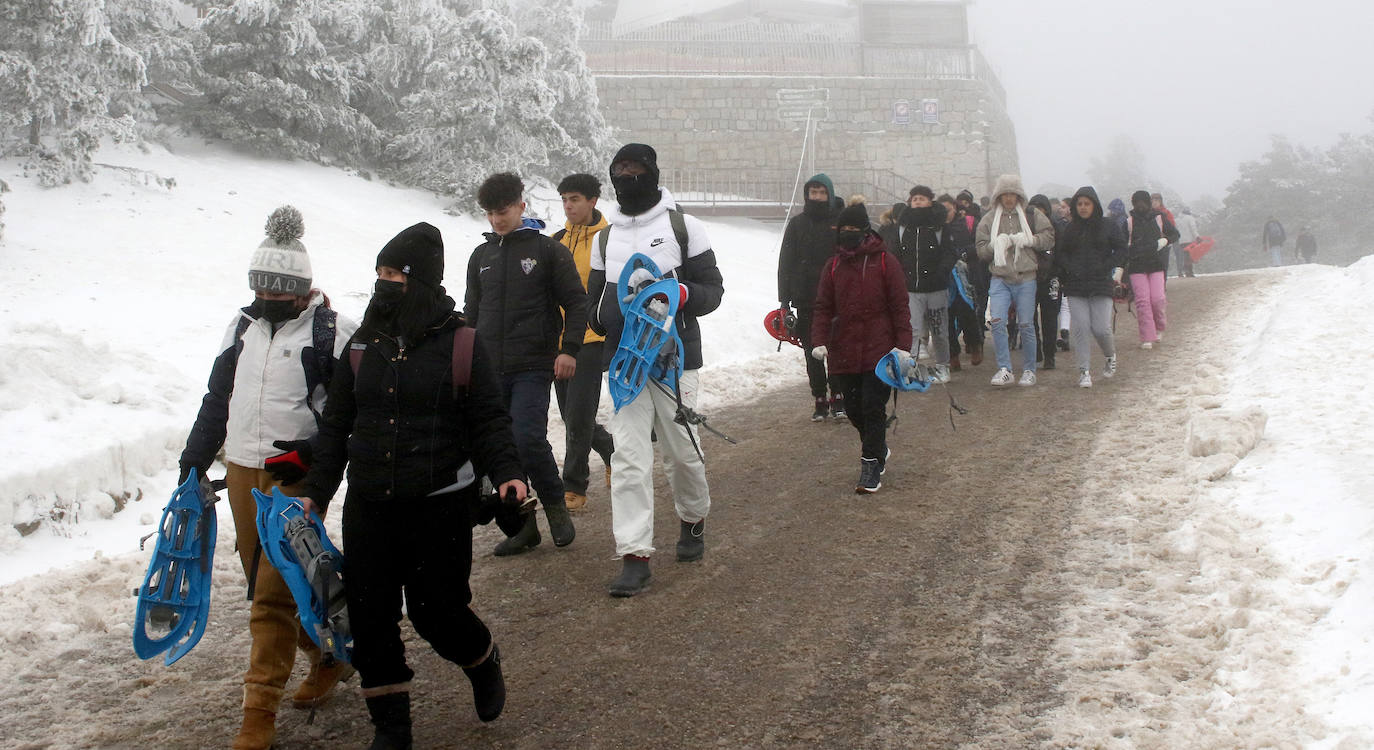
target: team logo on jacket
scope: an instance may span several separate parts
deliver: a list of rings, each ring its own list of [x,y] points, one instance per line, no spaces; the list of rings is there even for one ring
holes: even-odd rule
[[[537,264],[537,260],[532,258],[526,258],[521,260],[521,266],[525,274],[529,275],[533,270]]]
[[[666,241],[666,238],[659,237],[651,241],[650,247],[655,247],[661,244]]]

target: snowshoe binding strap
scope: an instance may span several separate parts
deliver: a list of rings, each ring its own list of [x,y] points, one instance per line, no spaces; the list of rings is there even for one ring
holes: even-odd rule
[[[875,375],[887,385],[900,391],[926,392],[932,384],[932,379],[925,365],[918,364],[914,358],[903,358],[897,352],[892,351],[882,357],[874,368]]]
[[[197,469],[192,468],[186,481],[175,490],[164,511],[157,532],[153,556],[142,586],[135,593],[137,600],[133,639],[134,652],[144,660],[166,651],[165,664],[170,666],[193,648],[203,635],[208,619],[214,550],[217,533],[217,518],[213,506],[216,498],[202,482]]]

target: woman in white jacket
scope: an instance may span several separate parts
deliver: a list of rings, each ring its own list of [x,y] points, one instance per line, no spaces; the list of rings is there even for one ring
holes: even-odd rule
[[[238,551],[248,582],[252,642],[249,668],[244,677],[243,724],[232,746],[239,750],[271,747],[275,734],[275,715],[291,673],[298,644],[310,657],[311,671],[292,699],[297,708],[317,706],[352,669],[343,663],[321,668],[319,650],[300,627],[295,603],[281,576],[260,552],[252,490],[269,491],[274,485],[293,496],[311,461],[310,442],[316,435],[330,376],[356,324],[331,310],[323,294],[313,288],[309,256],[299,240],[303,233],[303,220],[298,210],[285,205],[271,214],[266,227],[267,237],[257,249],[249,267],[249,285],[256,295],[252,304],[239,310],[229,325],[210,374],[208,389],[180,459],[182,482],[194,467],[202,477],[224,447],[228,495],[236,530]]]

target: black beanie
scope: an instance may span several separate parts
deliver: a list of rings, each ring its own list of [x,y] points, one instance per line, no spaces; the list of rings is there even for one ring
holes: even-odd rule
[[[612,168],[618,163],[625,161],[631,161],[641,164],[653,178],[655,186],[658,182],[660,175],[657,160],[656,151],[649,145],[637,143],[630,143],[624,145],[616,154],[611,163]]]
[[[835,225],[837,229],[848,226],[866,230],[872,227],[865,203],[856,203],[846,207],[838,214]]]
[[[417,280],[434,289],[438,289],[442,283],[445,259],[442,237],[439,229],[428,223],[420,222],[401,231],[386,244],[377,257],[376,267],[387,266],[404,272],[409,279]]]
[[[1152,205],[1152,200],[1149,192],[1142,190],[1138,190],[1133,193],[1131,199],[1132,206],[1133,205],[1138,202],[1143,202],[1147,205]]]

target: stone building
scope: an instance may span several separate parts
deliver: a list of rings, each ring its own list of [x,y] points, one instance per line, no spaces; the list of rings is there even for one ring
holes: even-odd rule
[[[827,172],[841,194],[864,193],[872,206],[903,199],[911,186],[920,182],[943,192],[968,188],[982,196],[999,174],[1019,170],[1014,129],[1006,111],[1005,91],[979,50],[969,42],[966,0],[627,0],[592,11],[582,43],[597,84],[602,110],[620,140],[649,142],[659,151],[665,183],[698,213],[762,215],[794,199],[798,173]]]

